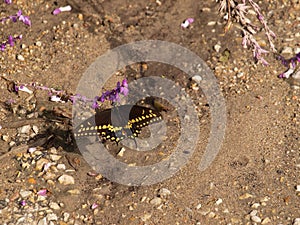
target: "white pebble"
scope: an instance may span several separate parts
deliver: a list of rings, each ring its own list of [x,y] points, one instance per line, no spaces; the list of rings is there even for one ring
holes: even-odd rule
[[[55,220],[55,221],[59,219],[58,218],[56,214],[52,213],[48,214],[47,217],[48,221]]]
[[[162,200],[161,198],[157,197],[153,198],[150,202],[150,204],[157,205],[161,204]]]
[[[25,198],[31,195],[32,193],[32,191],[21,190],[20,193],[21,197],[24,198]]]
[[[223,201],[220,197],[216,202],[216,205],[220,205]]]
[[[125,150],[126,149],[122,147],[120,151],[119,151],[117,155],[121,157],[123,157]]]
[[[161,188],[159,191],[159,195],[162,197],[165,197],[171,194],[170,190],[169,190],[165,188]]]
[[[74,178],[72,176],[64,174],[65,175],[61,175],[58,179],[59,183],[64,185],[68,185],[76,183],[75,182]]]
[[[216,44],[215,46],[214,44],[214,49],[218,54],[221,48],[221,45],[220,44]]]
[[[196,75],[192,77],[192,80],[196,82],[196,83],[200,83],[202,81],[202,77],[200,75]]]
[[[285,46],[287,47],[284,47],[281,53],[282,54],[291,54],[292,55],[293,54],[293,50],[292,47],[291,47]]]
[[[60,208],[60,207],[57,203],[53,202],[50,202],[49,205],[50,208],[55,210],[59,210]]]
[[[57,164],[57,169],[62,170],[66,170],[66,165],[64,164]]]
[[[39,220],[37,225],[48,225],[46,217],[43,218]]]
[[[24,61],[26,59],[21,55],[17,55],[17,59],[20,61]]]
[[[294,225],[300,225],[300,218],[295,218],[293,224]]]
[[[30,125],[25,125],[25,126],[18,128],[18,132],[22,134],[28,134],[29,133],[31,128]]]
[[[251,220],[256,223],[261,223],[261,218],[255,215],[253,216],[251,216]]]
[[[37,41],[35,44],[35,45],[40,47],[42,45],[41,41]]]

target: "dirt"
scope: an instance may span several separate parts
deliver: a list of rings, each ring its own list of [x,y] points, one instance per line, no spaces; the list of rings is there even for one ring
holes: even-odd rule
[[[263,219],[270,218],[269,224],[293,224],[294,220],[300,217],[299,204],[300,195],[295,186],[300,185],[299,174],[300,170],[299,109],[300,98],[299,91],[291,88],[289,83],[276,76],[286,69],[270,55],[267,59],[271,65],[266,67],[253,61],[251,50],[241,48],[241,37],[238,29],[234,28],[224,35],[224,22],[218,14],[218,4],[214,1],[160,1],[121,1],[37,1],[20,1],[10,6],[1,3],[1,16],[14,14],[20,7],[25,15],[29,15],[33,26],[27,27],[20,23],[1,24],[1,39],[5,39],[9,34],[23,34],[23,39],[12,48],[8,47],[1,55],[1,126],[0,135],[10,136],[8,141],[0,140],[0,154],[6,154],[11,149],[9,143],[14,140],[16,145],[41,142],[46,143],[48,148],[62,146],[60,154],[64,156],[64,162],[76,169],[77,189],[81,190],[82,195],[68,196],[62,186],[61,192],[54,192],[52,198],[64,202],[70,212],[90,215],[90,224],[254,224],[249,215],[251,211],[258,210],[257,216]],[[36,91],[34,97],[28,101],[28,93],[15,94],[7,89],[8,81],[24,83],[33,82],[75,93],[79,81],[84,72],[100,55],[120,45],[140,40],[152,39],[176,43],[192,51],[205,61],[214,72],[226,101],[227,117],[226,132],[220,152],[209,168],[202,172],[197,169],[208,140],[210,129],[210,115],[209,106],[203,93],[193,90],[189,79],[182,71],[157,63],[148,63],[146,73],[141,75],[138,65],[129,66],[122,72],[130,83],[141,76],[164,76],[175,81],[190,94],[197,108],[200,124],[200,135],[195,152],[185,167],[169,179],[149,186],[131,187],[112,182],[104,178],[97,180],[87,175],[91,169],[74,143],[70,142],[71,124],[71,103],[64,104],[49,102],[47,92]],[[292,4],[287,2],[272,2],[272,4],[259,2],[263,12],[273,12],[268,18],[269,25],[277,34],[277,44],[279,49],[287,45],[285,41],[293,31],[297,32],[292,15],[299,18],[299,3]],[[7,156],[0,175],[5,187],[1,186],[0,195],[1,199],[10,198],[13,192],[24,185],[13,182],[15,173],[19,169],[14,156]],[[17,128],[27,124],[39,126],[39,133],[32,141],[19,137]],[[94,202],[92,193],[95,188],[101,188],[100,193],[106,197],[100,201],[100,211],[96,214],[91,209],[82,207],[81,202]],[[164,148],[157,151],[155,160],[161,160],[162,156],[170,154],[173,148],[172,141],[165,140]],[[161,188],[167,188],[171,194],[163,198],[161,206],[152,204],[150,200],[158,196]],[[54,8],[68,4],[72,5],[72,11],[59,14],[55,16],[51,14]],[[180,25],[187,17],[192,17],[196,20],[188,29],[182,29]],[[113,88],[115,83],[122,80],[124,76],[115,76],[107,88]],[[230,52],[229,58],[223,62],[219,60],[225,50]],[[177,127],[170,118],[168,122],[174,130],[174,138],[178,134]],[[38,119],[29,120],[27,115],[36,111],[39,115]],[[215,44],[222,46],[219,52],[214,51]],[[24,61],[17,60],[17,54],[25,57]],[[285,26],[283,22],[278,24],[279,20],[292,22]],[[15,100],[14,104],[6,104],[9,99]],[[166,119],[172,112],[162,113]],[[212,21],[217,21],[212,27],[207,24]],[[114,145],[116,155],[120,146]],[[148,219],[142,218],[146,214],[152,215]],[[240,77],[236,76],[240,72],[244,74]],[[299,44],[296,39],[291,43]],[[255,202],[260,205],[255,208]]]

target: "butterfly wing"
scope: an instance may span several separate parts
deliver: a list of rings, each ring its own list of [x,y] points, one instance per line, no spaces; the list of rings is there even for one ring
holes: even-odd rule
[[[162,116],[158,111],[147,108],[142,106],[134,105],[123,105],[101,111],[97,111],[95,115],[89,118],[79,125],[75,130],[75,137],[86,136],[91,136],[98,135],[105,139],[113,141],[118,142],[126,138],[132,138],[137,137],[140,133],[142,128],[151,124],[162,120]]]

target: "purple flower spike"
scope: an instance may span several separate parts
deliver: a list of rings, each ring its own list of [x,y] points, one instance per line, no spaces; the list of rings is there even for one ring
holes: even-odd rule
[[[7,4],[12,4],[12,0],[5,0],[3,1]]]

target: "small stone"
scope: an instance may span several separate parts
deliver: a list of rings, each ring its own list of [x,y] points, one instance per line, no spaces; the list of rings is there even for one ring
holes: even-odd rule
[[[192,80],[196,82],[196,83],[200,83],[202,81],[202,77],[199,75],[194,75],[192,78]]]
[[[216,23],[216,21],[211,21],[206,24],[209,26],[214,26]]]
[[[293,51],[292,47],[290,47],[286,46],[286,48],[285,46],[281,52],[281,54],[288,54],[293,55]]]
[[[150,204],[156,205],[160,205],[162,201],[162,199],[158,197],[153,198],[151,201],[150,199]]]
[[[221,48],[221,45],[220,44],[216,44],[215,46],[214,44],[214,49],[218,54]]]
[[[45,164],[49,163],[49,160],[45,159],[46,158],[42,158],[36,162],[36,167],[34,168],[38,171],[41,171],[43,168]]]
[[[220,205],[223,201],[220,197],[216,202],[216,205]]]
[[[83,19],[83,14],[79,13],[78,15],[78,19],[82,21]]]
[[[48,225],[46,217],[43,218],[39,220],[37,225]]]
[[[64,164],[57,164],[57,166],[56,166],[58,170],[66,170],[66,165]]]
[[[38,41],[34,44],[39,47],[42,45],[42,42],[40,41]]]
[[[266,224],[271,223],[271,219],[268,217],[266,217],[266,218],[262,220],[261,224]]]
[[[20,196],[23,198],[25,198],[31,195],[32,193],[32,191],[21,190],[20,192]]]
[[[22,61],[26,60],[25,59],[22,55],[17,55],[17,60]]]
[[[250,212],[250,216],[254,216],[257,215],[258,210],[257,212],[257,210],[253,210]]]
[[[70,194],[75,195],[79,195],[80,194],[80,190],[78,189],[73,189],[66,191]]]
[[[70,218],[70,214],[66,212],[64,212],[63,215],[63,220],[64,222],[68,222],[69,218]]]
[[[8,142],[9,138],[9,136],[7,135],[2,135],[2,140],[6,142]]]
[[[73,177],[69,175],[63,174],[65,175],[61,175],[58,179],[59,183],[65,185],[75,184],[75,181]]]
[[[58,161],[61,157],[61,156],[53,154],[50,154],[50,159],[53,161]]]
[[[57,215],[53,213],[51,213],[47,215],[47,220],[50,221],[52,220],[57,221],[58,219]]]
[[[23,126],[19,128],[18,127],[18,132],[22,134],[28,134],[29,133],[31,128],[30,125],[27,125]]]
[[[125,150],[126,149],[122,147],[120,151],[119,151],[117,155],[121,157],[123,157]]]
[[[196,207],[197,211],[198,210],[202,207],[202,204],[200,202]]]
[[[251,208],[257,209],[260,205],[260,203],[253,203],[251,206]]]
[[[60,206],[55,202],[50,202],[49,205],[50,208],[55,210],[59,210],[60,208]]]
[[[32,129],[35,134],[37,134],[39,130],[37,126],[35,125],[33,125]]]
[[[170,190],[169,190],[165,188],[161,188],[158,193],[160,197],[165,197],[171,194]]]
[[[251,198],[254,196],[248,193],[246,193],[240,196],[239,197],[240,200]]]
[[[300,185],[297,185],[296,188],[296,192],[300,192]]]
[[[251,216],[251,220],[256,223],[261,223],[261,218],[255,215],[253,216]]]
[[[217,216],[216,215],[214,212],[210,212],[208,215],[209,218],[213,218]]]
[[[295,218],[293,224],[294,225],[300,225],[300,218]]]

